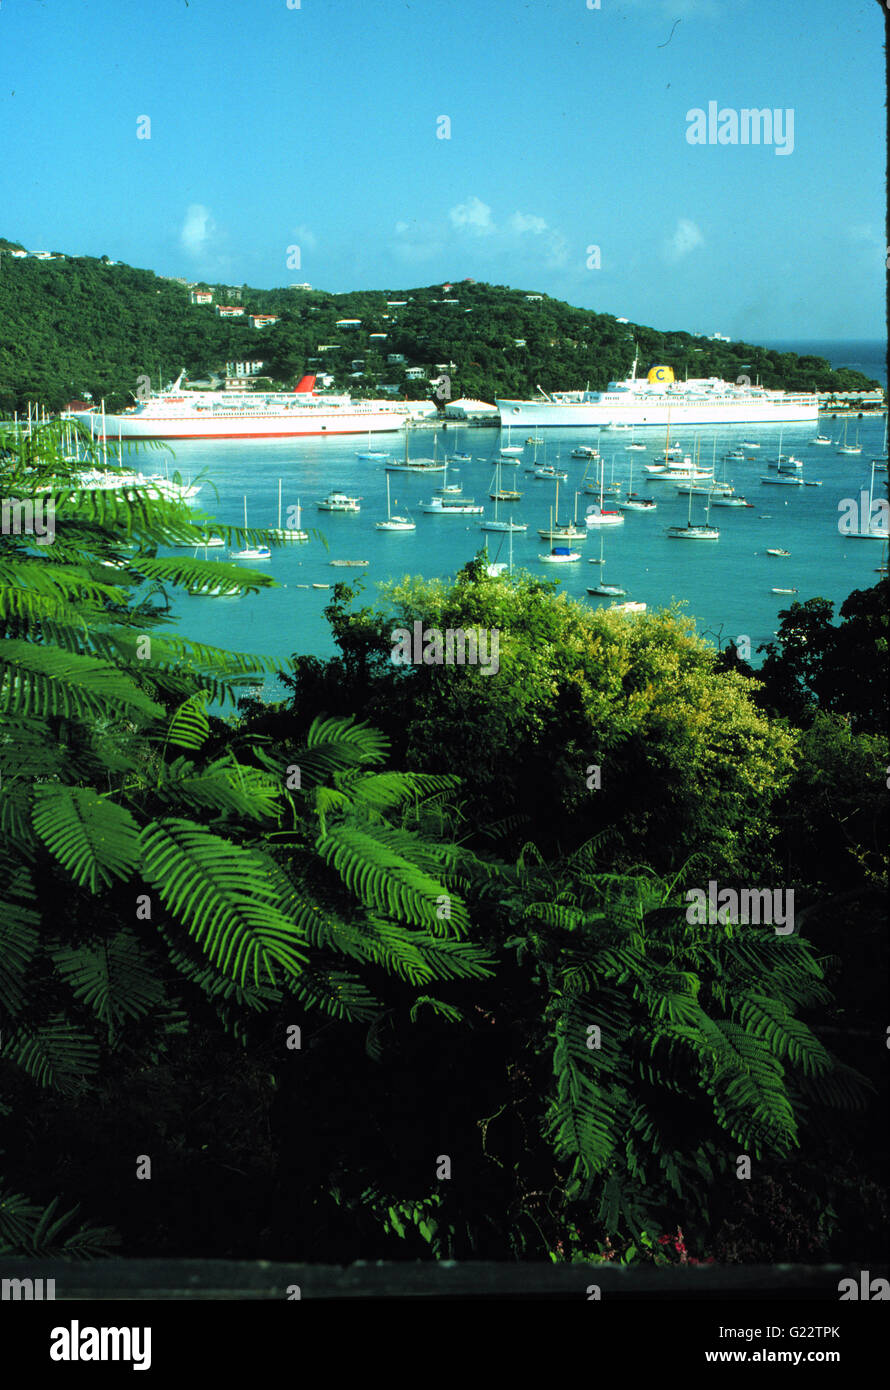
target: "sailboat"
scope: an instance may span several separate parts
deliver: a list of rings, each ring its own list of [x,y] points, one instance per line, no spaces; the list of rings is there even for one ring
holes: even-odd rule
[[[600,536],[600,554],[599,559],[601,580],[597,585],[587,588],[588,594],[605,597],[617,597],[626,595],[626,590],[618,585],[604,583],[602,579],[604,562],[603,552],[604,538],[602,530]]]
[[[282,527],[282,479],[278,479],[278,525],[271,530],[271,534],[277,539],[284,541],[305,541],[309,540],[308,533],[300,529],[301,513],[301,507],[299,500],[296,506],[297,520],[297,527]]]
[[[554,544],[548,555],[539,555],[539,560],[550,563],[572,563],[580,560],[582,554],[578,551],[574,551],[564,544]],[[553,520],[553,511],[551,507],[550,516],[550,527],[548,532],[539,531],[543,538],[553,537],[557,530]],[[568,538],[563,536],[563,540]]]
[[[501,456],[521,455],[523,452],[523,446],[510,446],[510,434],[511,428],[509,424],[507,426],[507,445],[501,448],[499,452]]]
[[[396,471],[403,471],[417,473],[445,472],[447,468],[447,459],[439,464],[437,456],[437,434],[434,434],[434,459],[420,459],[412,461],[409,458],[409,436],[406,428],[405,437],[405,451],[404,462],[387,461],[384,465],[387,472]]]
[[[389,459],[390,455],[386,452],[382,451],[375,451],[371,449],[371,430],[369,427],[368,434],[368,446],[366,451],[357,452],[357,458],[362,460],[377,461]]]
[[[420,509],[424,514],[441,515],[484,515],[484,507],[474,503],[474,499],[463,497],[460,485],[453,485],[449,488],[447,481],[447,462],[446,462],[442,489],[427,503],[420,503]]]
[[[496,467],[493,481],[495,489],[490,495],[494,501],[495,507],[493,520],[484,520],[481,524],[481,529],[485,531],[498,532],[525,532],[528,524],[515,522],[511,520],[500,520],[498,516],[499,504],[501,500],[513,501],[519,498],[520,494],[514,490],[505,490],[501,488],[500,463]]]
[[[271,550],[267,545],[248,546],[244,549],[233,553],[232,559],[258,560],[266,560],[271,559]],[[244,497],[244,530],[248,529],[246,494]]]
[[[550,525],[548,529],[539,529],[538,534],[545,540],[549,539],[552,543],[558,541],[576,541],[586,539],[586,530],[578,526],[577,522],[559,523],[558,515],[559,477],[556,481],[555,506],[550,515]],[[578,495],[576,492],[576,512],[577,514],[577,499]]]
[[[875,470],[878,461],[873,459],[871,467],[871,477],[868,498],[868,513],[864,521],[864,528],[854,532],[843,532],[844,538],[863,539],[876,539],[887,543],[890,530],[888,523],[888,515],[890,507],[886,500],[879,499],[879,516],[873,520],[872,516],[874,505],[874,488]],[[860,501],[865,498],[863,493]]]
[[[718,528],[710,526],[709,519],[711,500],[709,494],[706,512],[705,524],[693,524],[691,520],[692,499],[693,495],[690,491],[689,500],[688,522],[686,526],[672,526],[667,529],[668,538],[695,540],[718,540],[720,533]]]
[[[847,432],[849,420],[845,419],[844,424],[843,444],[838,447],[836,453],[843,455],[854,455],[861,454],[862,450],[862,446],[859,442],[859,428],[857,423],[856,444],[847,444]]]
[[[634,442],[634,434],[635,426],[631,426],[631,442],[625,447],[625,451],[646,451],[646,444]]]
[[[387,520],[376,522],[376,529],[383,531],[398,532],[415,531],[416,523],[408,517],[397,515],[393,516],[391,509],[390,492],[390,478],[387,472],[386,479],[387,503]]]
[[[604,467],[602,459],[600,459],[600,496],[599,505],[594,504],[587,508],[585,518],[587,527],[624,524],[624,514],[617,510],[608,510],[604,508]]]
[[[633,461],[631,460],[628,490],[623,501],[618,502],[619,509],[623,511],[654,511],[658,504],[652,499],[646,499],[633,492]]]

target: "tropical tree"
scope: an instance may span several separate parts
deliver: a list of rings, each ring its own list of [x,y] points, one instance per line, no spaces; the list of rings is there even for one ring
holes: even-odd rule
[[[206,998],[224,1027],[237,1028],[287,995],[307,1008],[370,1025],[378,1008],[374,994],[349,966],[372,963],[427,991],[430,982],[487,974],[484,953],[467,939],[468,919],[460,894],[461,854],[422,833],[420,806],[449,792],[453,779],[386,773],[384,738],[356,720],[316,720],[282,765],[256,740],[233,744],[215,709],[272,668],[269,661],[211,648],[166,632],[170,590],[209,593],[223,585],[242,591],[267,587],[270,580],[231,565],[158,555],[161,548],[188,542],[211,521],[143,484],[90,490],[62,455],[59,425],[3,438],[2,494],[28,500],[55,519],[51,545],[33,524],[0,537],[0,859],[6,898],[0,938],[0,1086],[20,1105],[35,1087],[88,1098],[110,1056],[148,1045],[162,1053],[169,1038],[189,1027],[189,1003]],[[53,1202],[44,1210],[15,1193],[0,1209],[0,1242],[50,1251],[63,1224]],[[65,1240],[69,1253],[93,1253],[103,1236],[82,1229]],[[265,534],[215,526],[235,544],[265,539]]]

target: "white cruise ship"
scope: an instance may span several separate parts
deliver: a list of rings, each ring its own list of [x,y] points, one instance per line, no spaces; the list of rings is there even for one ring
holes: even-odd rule
[[[353,401],[349,396],[317,395],[314,390],[315,376],[304,376],[293,392],[182,391],[182,374],[167,391],[154,393],[121,414],[107,414],[97,409],[74,413],[71,418],[82,421],[96,439],[159,439],[163,440],[240,438],[247,439],[318,435],[366,434],[401,430],[414,403],[392,401]]]
[[[706,378],[677,382],[670,366],[654,366],[645,379],[636,379],[636,358],[630,377],[621,382],[610,382],[605,391],[572,391],[547,394],[539,386],[540,400],[496,400],[502,427],[517,426],[521,428],[560,427],[568,428],[732,424],[774,424],[817,421],[818,399],[815,393],[790,393]]]

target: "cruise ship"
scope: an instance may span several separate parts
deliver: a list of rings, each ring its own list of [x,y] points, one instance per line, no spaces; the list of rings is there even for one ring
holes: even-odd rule
[[[317,395],[314,389],[316,376],[304,376],[293,392],[215,391],[181,390],[183,372],[167,391],[155,392],[120,414],[107,414],[98,409],[73,413],[72,417],[84,423],[95,439],[174,440],[284,437],[317,435],[366,434],[402,430],[411,407],[406,401],[353,401],[349,396]]]
[[[636,379],[636,358],[630,376],[621,382],[610,382],[605,391],[572,391],[547,394],[539,386],[540,400],[496,400],[502,427],[517,426],[521,428],[558,427],[570,428],[683,425],[741,424],[778,424],[817,421],[818,399],[815,393],[791,393],[743,384],[733,384],[713,377],[676,382],[672,368],[661,365],[653,366],[645,379]]]

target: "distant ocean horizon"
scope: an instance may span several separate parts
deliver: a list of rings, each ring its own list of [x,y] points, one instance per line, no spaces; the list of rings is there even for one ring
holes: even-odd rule
[[[887,386],[887,340],[765,340],[760,340],[763,346],[773,350],[795,353],[799,355],[814,355],[826,358],[834,369],[847,368],[857,370]]]

